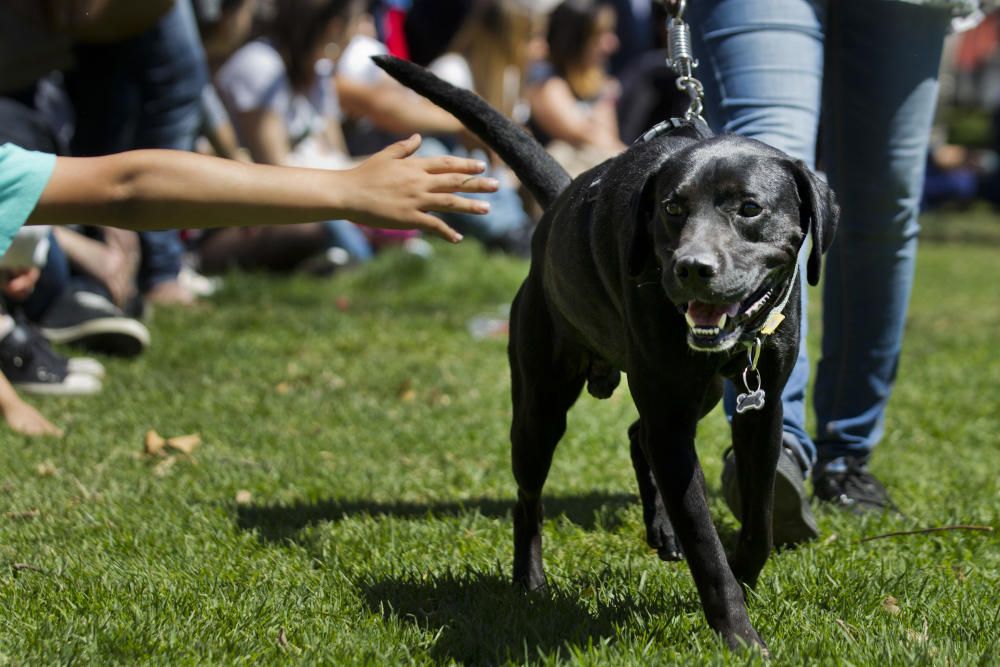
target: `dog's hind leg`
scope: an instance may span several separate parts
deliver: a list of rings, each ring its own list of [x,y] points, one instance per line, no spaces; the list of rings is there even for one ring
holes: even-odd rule
[[[640,498],[642,503],[647,543],[651,548],[656,549],[659,557],[665,561],[677,561],[683,559],[683,552],[677,539],[642,447],[640,437],[641,421],[637,420],[628,429],[631,457],[638,484]]]
[[[532,295],[527,282],[515,300],[511,316],[511,338],[508,350],[512,374],[513,418],[511,432],[513,474],[518,486],[517,502],[514,511],[514,581],[529,590],[544,589],[546,580],[542,563],[542,542],[541,529],[543,514],[541,495],[550,467],[554,451],[566,428],[566,414],[581,392],[586,378],[582,355],[576,355],[558,344],[547,312],[541,307],[541,294]]]

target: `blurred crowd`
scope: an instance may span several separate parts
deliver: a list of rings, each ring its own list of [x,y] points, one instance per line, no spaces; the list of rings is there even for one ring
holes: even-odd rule
[[[0,142],[66,156],[94,156],[147,147],[195,151],[246,162],[341,169],[416,131],[424,137],[420,155],[473,155],[485,159],[502,187],[495,193],[476,195],[490,201],[489,215],[442,214],[451,226],[493,251],[526,257],[539,210],[511,173],[445,112],[389,79],[369,57],[389,53],[425,65],[452,84],[474,90],[534,134],[573,175],[619,152],[659,120],[682,114],[687,105],[665,63],[665,12],[660,3],[644,0],[65,0],[4,0],[0,5]],[[294,226],[138,233],[100,227],[24,228],[0,263],[4,287],[0,303],[0,370],[14,385],[27,392],[70,395],[99,392],[104,370],[95,358],[61,356],[50,343],[66,344],[102,354],[136,356],[151,344],[145,320],[152,306],[186,306],[212,294],[226,270],[296,272],[326,277],[349,271],[390,246],[432,261],[435,246],[414,232],[374,230],[347,220],[330,220]],[[930,159],[948,172],[958,167],[976,169],[975,182],[986,181],[988,157],[945,150]],[[980,27],[991,31],[996,44],[996,21]]]
[[[395,141],[416,132],[424,136],[419,155],[464,155],[484,159],[502,187],[495,193],[476,195],[490,201],[489,215],[441,214],[451,226],[492,251],[528,257],[531,233],[540,213],[513,175],[450,115],[388,78],[370,58],[389,53],[424,65],[453,84],[474,91],[534,133],[569,171],[575,174],[617,153],[652,123],[681,111],[662,55],[664,11],[652,2],[581,0],[236,0],[10,0],[0,4],[0,142],[63,156],[96,156],[143,148],[196,151],[238,161],[332,169],[346,169]],[[213,294],[226,270],[300,272],[324,278],[353,269],[389,246],[431,260],[435,247],[416,232],[372,229],[344,219],[292,226],[134,232],[102,227],[52,228],[24,227],[0,262],[4,287],[0,303],[0,370],[14,386],[28,393],[76,395],[99,392],[105,370],[96,358],[62,356],[51,344],[66,344],[90,352],[127,357],[141,354],[151,343],[145,320],[153,306],[187,306]],[[630,88],[630,104],[619,109],[624,87]]]

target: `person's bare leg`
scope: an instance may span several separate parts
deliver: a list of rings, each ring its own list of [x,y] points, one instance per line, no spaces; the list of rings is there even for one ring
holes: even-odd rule
[[[207,274],[219,273],[231,268],[251,270],[291,271],[304,259],[324,249],[328,243],[328,234],[320,222],[296,225],[264,227],[254,229],[234,228],[219,230],[209,236],[199,248],[201,270]]]

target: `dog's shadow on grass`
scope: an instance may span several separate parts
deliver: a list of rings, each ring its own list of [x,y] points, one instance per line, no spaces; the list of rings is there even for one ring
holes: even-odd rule
[[[294,540],[301,530],[312,524],[336,521],[358,516],[381,516],[412,519],[421,519],[460,516],[474,512],[493,518],[509,518],[514,504],[513,500],[483,497],[459,501],[423,502],[382,502],[366,499],[334,499],[286,504],[237,506],[237,523],[243,530],[255,530],[262,541],[275,542]],[[622,523],[622,511],[639,500],[631,494],[594,492],[585,494],[545,497],[545,516],[550,520],[561,516],[586,530],[613,530]]]
[[[589,602],[582,599],[581,591],[556,588],[536,593],[527,593],[504,576],[494,573],[467,572],[423,577],[418,574],[358,583],[359,590],[369,608],[388,622],[415,625],[427,634],[431,657],[439,663],[484,664],[533,661],[541,654],[551,654],[565,646],[597,645],[620,636],[622,627],[641,622],[636,620],[663,611],[663,603],[629,599],[606,603],[592,596]]]

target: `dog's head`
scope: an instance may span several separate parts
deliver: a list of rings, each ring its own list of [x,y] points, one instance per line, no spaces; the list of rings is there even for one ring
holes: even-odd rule
[[[737,343],[745,327],[775,306],[795,266],[800,247],[811,235],[811,249],[807,264],[807,278],[814,286],[820,277],[821,259],[833,237],[839,211],[833,192],[803,164],[770,147],[753,140],[726,135],[691,144],[671,156],[643,185],[635,201],[635,231],[628,253],[629,273],[638,275],[657,263],[661,272],[661,283],[668,297],[685,316],[688,326],[688,343],[694,349],[713,352],[725,351]]]

